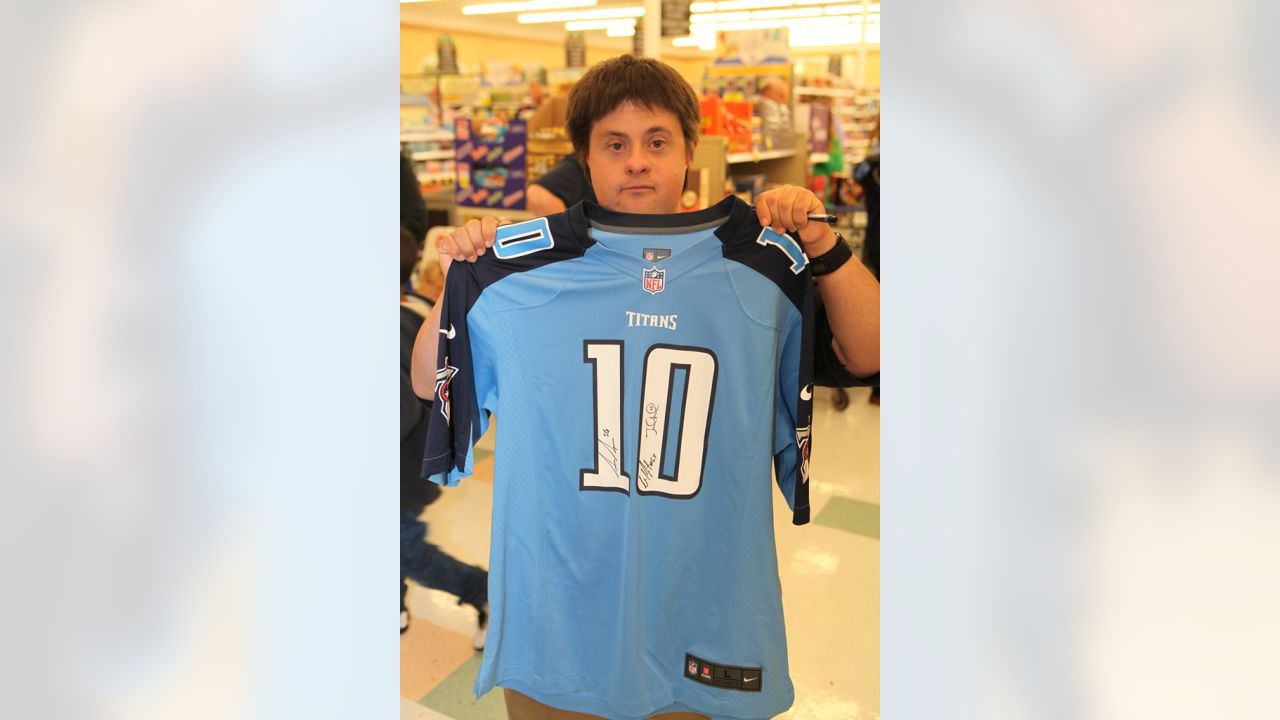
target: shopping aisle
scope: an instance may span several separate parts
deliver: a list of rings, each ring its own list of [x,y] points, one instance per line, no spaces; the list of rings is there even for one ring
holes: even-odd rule
[[[837,412],[832,401],[835,392],[819,388],[815,394],[814,449],[811,461],[813,523],[803,527],[794,527],[782,496],[775,489],[775,527],[793,681],[797,699],[792,709],[779,717],[795,720],[877,720],[879,711],[879,407],[868,403],[869,390],[853,390],[848,408]],[[414,620],[401,640],[401,720],[486,720],[506,718],[500,689],[476,701],[471,692],[481,655],[470,648],[476,613],[446,594],[411,585],[407,602]],[[432,541],[465,562],[487,566],[492,496],[492,429],[479,445],[474,476],[447,491],[425,513]]]

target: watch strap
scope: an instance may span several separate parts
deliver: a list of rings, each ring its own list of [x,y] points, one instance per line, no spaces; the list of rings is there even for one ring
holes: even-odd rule
[[[810,275],[817,277],[828,274],[835,271],[852,258],[852,250],[848,243],[841,234],[837,231],[835,245],[825,253],[809,260]]]

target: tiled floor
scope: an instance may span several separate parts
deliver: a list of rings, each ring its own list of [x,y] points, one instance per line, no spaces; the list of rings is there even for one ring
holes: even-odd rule
[[[815,393],[814,446],[811,462],[813,523],[802,527],[793,526],[782,495],[775,491],[775,524],[792,678],[796,691],[795,706],[779,717],[791,720],[879,720],[879,407],[868,403],[869,390],[853,390],[846,410],[834,410],[831,391],[820,389]],[[486,720],[506,718],[500,689],[476,700],[471,691],[481,656],[470,649],[476,613],[445,593],[411,585],[407,603],[414,621],[401,640],[401,720]],[[492,433],[481,440],[475,474],[456,488],[448,489],[425,515],[432,541],[465,562],[487,566],[492,495]]]

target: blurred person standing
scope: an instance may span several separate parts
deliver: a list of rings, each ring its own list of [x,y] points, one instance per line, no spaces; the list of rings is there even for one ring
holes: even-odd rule
[[[417,177],[413,170],[411,161],[402,153],[400,157],[400,187],[401,191],[400,214],[401,233],[406,233],[420,250],[428,229],[428,213]]]
[[[789,100],[789,86],[781,77],[773,76],[764,80],[761,86],[759,108],[763,122],[762,129],[768,145],[771,149],[791,148],[794,143],[794,129]]]
[[[862,262],[880,280],[880,240],[879,236],[880,216],[879,198],[880,194],[880,171],[879,118],[877,114],[871,136],[871,146],[867,158],[857,165],[854,171],[854,179],[861,188],[867,215],[867,225],[863,245]],[[880,385],[872,387],[870,403],[880,404]]]
[[[867,214],[867,225],[863,248],[862,258],[864,263],[879,280],[880,276],[880,240],[879,236],[880,214],[879,202],[880,188],[880,174],[879,115],[875,119],[870,141],[870,147],[867,157],[854,168],[853,179],[861,189]]]
[[[416,204],[402,202],[400,235],[400,434],[400,633],[408,629],[410,619],[406,603],[408,578],[425,587],[442,590],[458,597],[458,603],[472,605],[478,613],[478,628],[472,646],[479,651],[484,648],[488,613],[488,574],[484,569],[463,563],[427,541],[428,526],[420,518],[426,507],[441,496],[440,486],[422,479],[420,472],[426,442],[431,403],[414,395],[410,375],[413,344],[420,329],[439,295],[429,299],[409,289],[411,275],[420,257],[420,241],[416,239]],[[403,181],[406,162],[402,160],[402,201],[409,194]],[[425,235],[425,206],[423,206],[421,235]],[[448,256],[441,256],[442,271],[447,268]],[[423,204],[419,194],[417,206]],[[413,194],[417,194],[415,178]]]

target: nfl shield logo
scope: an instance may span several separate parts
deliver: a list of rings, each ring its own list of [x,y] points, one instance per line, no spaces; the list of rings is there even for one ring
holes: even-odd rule
[[[698,671],[698,663],[695,661],[690,661],[688,664],[688,673],[691,675],[697,675]]]
[[[645,291],[651,294],[656,294],[664,289],[665,281],[665,269],[661,269],[653,267],[648,269],[644,269],[642,273],[642,286]]]

